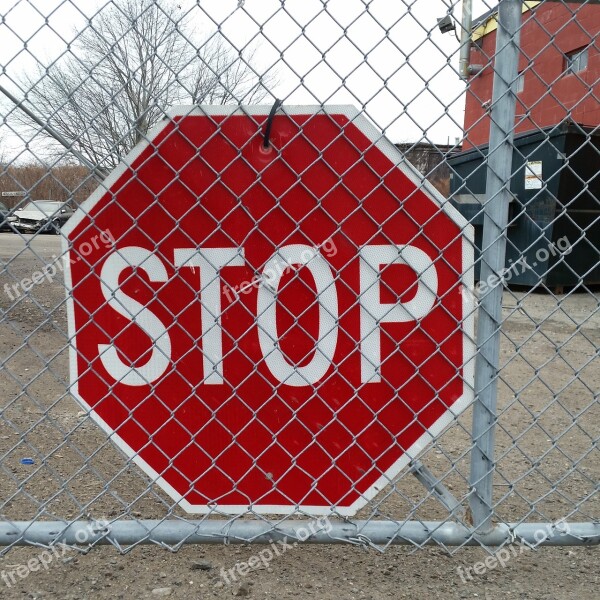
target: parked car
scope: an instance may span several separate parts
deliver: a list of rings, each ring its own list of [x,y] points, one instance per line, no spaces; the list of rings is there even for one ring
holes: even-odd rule
[[[28,203],[14,212],[15,221],[11,223],[12,228],[22,233],[30,233],[41,232],[58,234],[61,228],[74,212],[63,202],[44,200],[36,200]]]
[[[15,221],[15,217],[11,213],[10,209],[8,209],[4,203],[0,202],[0,231],[13,230],[11,223]]]

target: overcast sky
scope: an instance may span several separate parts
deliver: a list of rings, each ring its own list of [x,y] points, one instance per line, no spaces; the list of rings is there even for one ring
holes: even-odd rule
[[[350,103],[363,110],[393,142],[418,141],[425,137],[438,144],[460,138],[464,107],[464,84],[456,73],[458,61],[458,43],[453,34],[441,34],[437,28],[437,18],[446,15],[451,4],[455,4],[454,15],[460,21],[460,2],[456,0],[235,0],[174,0],[205,35],[219,27],[222,33],[239,50],[252,43],[257,49],[256,61],[262,70],[276,66],[279,82],[272,93],[287,104]],[[6,69],[0,79],[4,86],[21,95],[14,83],[21,73],[32,70],[36,63],[46,64],[63,54],[87,21],[107,0],[0,0],[0,11],[5,20],[0,25],[0,64]],[[12,152],[22,150],[23,142],[3,126],[2,130]],[[474,0],[474,16],[488,9],[483,0]],[[1,105],[4,115],[8,105],[3,99]]]

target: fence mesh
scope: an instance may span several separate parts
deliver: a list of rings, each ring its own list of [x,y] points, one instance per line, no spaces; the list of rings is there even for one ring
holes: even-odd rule
[[[474,2],[472,15],[454,0],[315,2],[119,0],[97,2],[13,0],[2,7],[3,70],[0,76],[1,262],[0,545],[111,542],[123,550],[152,540],[175,548],[185,542],[264,541],[285,533],[301,539],[309,521],[327,516],[308,539],[384,548],[393,543],[456,545],[508,543],[520,528],[566,521],[571,544],[599,540],[600,320],[599,53],[600,5],[596,2],[501,2]],[[494,187],[493,155],[508,149],[509,176]],[[510,45],[519,59],[501,71],[498,59]],[[482,252],[501,261],[501,271],[482,268]],[[93,524],[78,539],[66,535],[75,522]],[[492,314],[489,336],[474,334],[484,315]],[[516,7],[520,19],[515,36],[504,21]],[[491,439],[491,456],[473,452],[485,435]],[[501,232],[491,243],[483,230],[491,226]],[[491,301],[500,288],[501,306]],[[493,250],[501,238],[507,250]]]

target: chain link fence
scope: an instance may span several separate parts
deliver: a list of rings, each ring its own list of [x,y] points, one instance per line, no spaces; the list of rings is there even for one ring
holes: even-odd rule
[[[13,0],[2,7],[3,70],[0,76],[1,258],[0,546],[113,543],[121,552],[147,542],[175,549],[186,543],[268,543],[279,540],[354,544],[383,550],[391,544],[498,547],[520,540],[533,546],[599,543],[600,237],[600,5],[596,2],[503,2],[401,1],[312,2],[117,0],[97,2]]]

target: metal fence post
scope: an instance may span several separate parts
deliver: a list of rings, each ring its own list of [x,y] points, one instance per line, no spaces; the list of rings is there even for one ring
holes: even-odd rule
[[[510,182],[512,171],[513,131],[515,118],[516,98],[512,90],[518,74],[519,34],[521,19],[521,0],[501,0],[499,9],[491,119],[481,261],[480,281],[489,284],[482,287],[477,336],[478,354],[476,364],[475,385],[476,399],[473,416],[473,448],[471,458],[471,485],[474,490],[470,500],[474,526],[482,531],[491,530],[493,513],[492,496],[494,461],[494,432],[496,419],[497,387],[503,286],[499,280],[505,267],[506,233],[510,196]]]

